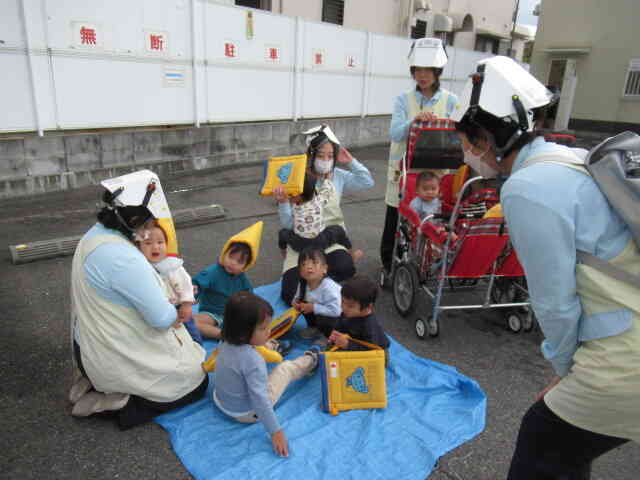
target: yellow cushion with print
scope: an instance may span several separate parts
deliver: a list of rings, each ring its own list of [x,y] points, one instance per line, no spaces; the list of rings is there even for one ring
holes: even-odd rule
[[[272,157],[266,162],[265,166],[264,181],[261,189],[260,194],[264,196],[272,195],[275,188],[281,186],[284,188],[285,193],[289,196],[296,196],[301,194],[303,190],[307,156],[304,154],[282,157]]]

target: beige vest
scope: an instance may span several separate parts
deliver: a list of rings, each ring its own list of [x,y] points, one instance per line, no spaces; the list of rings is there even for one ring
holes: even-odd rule
[[[618,335],[591,340],[583,340],[573,357],[574,363],[569,374],[545,396],[545,401],[551,410],[569,423],[593,432],[640,441],[640,295],[637,288],[608,276],[588,265],[578,264],[576,268],[577,293],[586,317],[627,308],[633,312],[633,322],[630,329]],[[640,275],[640,253],[632,240],[619,256],[609,262],[633,274]]]
[[[397,207],[399,203],[399,190],[400,170],[399,163],[406,152],[406,139],[400,142],[391,142],[389,155],[388,168],[388,179],[385,200],[386,204],[393,207]],[[438,101],[430,107],[422,108],[418,102],[415,93],[415,89],[407,92],[404,94],[407,100],[407,119],[413,119],[419,113],[423,111],[431,112],[440,118],[448,118],[447,106],[450,93],[442,88],[440,88],[441,95]]]
[[[194,390],[205,379],[201,364],[205,357],[205,350],[192,340],[185,327],[162,329],[151,327],[135,309],[115,304],[103,299],[85,280],[84,264],[87,256],[101,245],[108,243],[118,243],[136,248],[118,235],[99,235],[88,238],[83,238],[77,246],[72,265],[71,299],[72,303],[72,330],[81,349],[82,362],[88,376],[96,390],[107,393],[114,392],[133,394],[157,402],[172,402]],[[162,280],[154,271],[159,285],[165,290]]]

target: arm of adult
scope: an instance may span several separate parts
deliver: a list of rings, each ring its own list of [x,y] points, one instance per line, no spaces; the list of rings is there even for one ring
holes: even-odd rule
[[[88,280],[94,287],[98,293],[112,301],[132,307],[140,313],[145,322],[156,328],[168,328],[177,320],[177,312],[175,308],[168,300],[159,283],[156,275],[151,265],[138,250],[127,245],[115,244],[105,244],[100,246],[87,256],[84,267]]]
[[[373,178],[368,168],[356,159],[347,151],[348,155],[344,156],[341,153],[338,161],[338,165],[348,168],[348,170],[334,170],[334,177],[336,172],[342,177],[339,182],[334,182],[335,187],[342,192],[353,192],[367,189],[373,187],[375,183]]]
[[[393,142],[401,142],[407,139],[410,126],[414,119],[412,118],[408,118],[407,108],[405,95],[403,94],[395,98],[390,128],[390,137]]]
[[[582,311],[580,302],[576,292],[575,266],[576,261],[575,225],[568,211],[572,208],[567,201],[565,205],[565,211],[555,210],[537,200],[531,192],[531,186],[526,182],[512,179],[507,191],[503,191],[502,200],[503,210],[508,223],[511,239],[526,273],[529,292],[533,308],[545,337],[542,346],[543,355],[550,361],[557,375],[561,377],[567,374],[573,362],[573,356],[578,347],[578,326]]]

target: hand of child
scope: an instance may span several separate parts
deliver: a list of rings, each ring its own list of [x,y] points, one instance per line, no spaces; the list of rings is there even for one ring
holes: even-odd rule
[[[335,330],[333,330],[328,338],[329,342],[343,349],[348,347],[348,340],[347,335],[341,333]]]
[[[274,451],[278,456],[287,457],[289,456],[288,443],[285,435],[282,429],[277,431],[271,437],[271,439]]]
[[[288,203],[289,199],[282,186],[278,186],[273,189],[273,193],[274,197],[278,203]]]
[[[314,306],[313,302],[300,302],[300,311],[305,314],[309,314],[314,312]]]
[[[187,302],[186,303],[182,303],[178,309],[178,319],[180,322],[184,322],[189,320],[192,316],[192,304]]]

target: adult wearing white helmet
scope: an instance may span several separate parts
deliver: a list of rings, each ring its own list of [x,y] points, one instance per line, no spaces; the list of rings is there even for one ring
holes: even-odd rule
[[[387,186],[385,200],[387,207],[385,219],[385,225],[380,247],[380,254],[384,272],[389,273],[391,268],[393,246],[398,219],[399,189],[400,172],[399,163],[406,151],[406,143],[411,123],[415,121],[427,121],[437,118],[449,118],[457,103],[457,96],[440,86],[440,77],[448,59],[441,40],[433,38],[423,38],[412,42],[409,53],[410,73],[416,83],[416,87],[398,96],[395,100],[390,129],[391,144],[389,155]]]
[[[463,92],[460,106],[453,115],[465,149],[465,161],[474,167],[480,164],[492,174],[509,175],[501,190],[501,201],[513,244],[526,273],[532,306],[545,336],[541,350],[551,364],[556,374],[523,418],[508,478],[512,480],[575,478],[588,479],[591,460],[629,440],[640,441],[640,306],[637,289],[577,261],[578,252],[585,252],[637,273],[640,269],[640,256],[627,227],[609,204],[595,181],[579,167],[568,166],[566,162],[581,163],[570,148],[547,142],[533,131],[536,113],[549,104],[552,95],[543,85],[510,58],[495,57],[480,62],[477,71],[468,82]]]
[[[155,218],[158,222],[172,220],[158,177],[147,169],[102,182],[104,189],[103,200],[106,205],[98,214],[98,221],[80,240],[73,259],[71,285],[71,331],[74,356],[79,372],[69,394],[74,416],[82,417],[105,411],[114,411],[120,428],[126,429],[148,421],[159,414],[197,400],[206,392],[208,378],[200,366],[206,354],[199,344],[195,343],[183,325],[177,322],[177,309],[168,301],[163,281],[133,242],[137,238],[144,238],[146,221]]]

